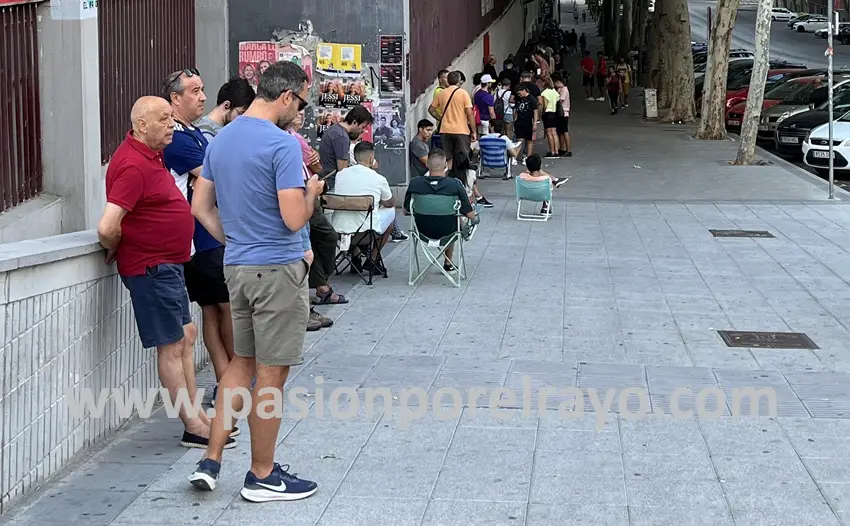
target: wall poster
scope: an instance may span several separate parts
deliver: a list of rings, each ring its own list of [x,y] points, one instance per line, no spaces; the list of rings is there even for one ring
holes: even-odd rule
[[[383,99],[375,102],[373,113],[374,119],[372,134],[375,144],[382,144],[388,149],[404,149],[406,141],[405,138],[405,128],[404,113],[402,110],[400,101],[389,99]]]
[[[313,66],[311,54],[304,48],[290,43],[285,44],[268,41],[249,41],[239,43],[239,76],[248,80],[251,85],[256,89],[261,74],[272,64],[278,61],[286,61],[295,63],[304,70],[308,78],[308,88],[312,86],[313,80]]]
[[[341,73],[359,74],[362,68],[361,54],[362,52],[362,45],[356,44],[322,43],[317,46],[317,65],[319,71],[326,74]]]

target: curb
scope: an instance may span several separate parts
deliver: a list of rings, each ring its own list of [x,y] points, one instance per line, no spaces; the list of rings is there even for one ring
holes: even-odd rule
[[[828,193],[828,181],[796,165],[769,151],[763,147],[756,144],[756,148],[760,155],[768,159],[775,164],[782,166],[786,169],[807,180],[816,186]],[[834,184],[834,201],[850,201],[850,192]]]

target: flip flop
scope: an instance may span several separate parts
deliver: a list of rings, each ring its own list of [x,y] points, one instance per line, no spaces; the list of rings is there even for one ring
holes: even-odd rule
[[[332,288],[329,288],[325,294],[322,294],[317,291],[316,294],[316,298],[311,302],[315,305],[322,305],[345,304],[349,302],[343,295],[339,294],[337,295],[338,301],[332,301],[334,293]]]

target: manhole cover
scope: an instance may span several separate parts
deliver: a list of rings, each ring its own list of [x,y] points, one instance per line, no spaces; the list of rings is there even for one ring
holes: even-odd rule
[[[717,331],[728,347],[760,348],[779,349],[820,349],[809,337],[802,333],[770,332],[744,331]]]
[[[717,230],[711,229],[710,231],[714,237],[725,237],[740,238],[744,237],[757,238],[774,238],[774,235],[767,231],[743,230]]]

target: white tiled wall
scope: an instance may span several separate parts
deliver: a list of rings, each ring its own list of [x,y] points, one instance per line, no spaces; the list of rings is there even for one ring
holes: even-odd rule
[[[101,388],[146,389],[159,387],[154,349],[142,349],[138,336],[129,295],[112,267],[105,266],[101,252],[0,274],[0,438],[0,491],[3,513],[14,502],[31,491],[80,453],[111,434],[123,423],[109,403],[102,419],[71,419],[66,398],[68,389],[90,388],[98,392]],[[199,333],[195,354],[196,367],[202,367],[207,359]],[[193,303],[193,317],[200,326],[200,312]]]

